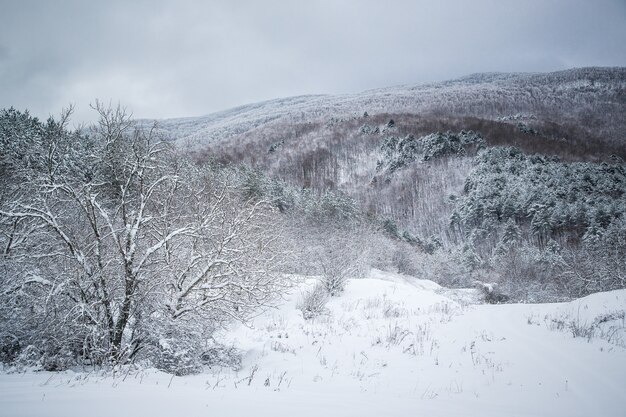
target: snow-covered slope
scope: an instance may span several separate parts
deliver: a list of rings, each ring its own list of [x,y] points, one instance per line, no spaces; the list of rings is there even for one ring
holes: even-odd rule
[[[624,92],[626,88],[626,68],[582,68],[545,74],[523,73],[495,73],[475,74],[446,82],[415,85],[407,85],[371,90],[356,94],[332,95],[313,95],[278,99],[247,105],[201,117],[162,120],[158,123],[167,136],[183,144],[197,146],[232,137],[259,127],[279,123],[291,124],[316,121],[332,118],[344,118],[362,115],[366,111],[371,114],[400,112],[417,113],[436,112],[447,115],[470,115],[495,119],[517,113],[547,112],[554,115],[576,118],[581,112],[600,117],[615,114],[624,114]],[[623,123],[612,119],[615,130],[622,129]]]
[[[374,270],[368,279],[350,280],[343,296],[330,300],[326,314],[305,322],[296,305],[312,279],[292,293],[280,308],[266,312],[248,326],[240,326],[222,336],[246,353],[240,371],[214,369],[208,374],[176,378],[154,371],[104,376],[91,373],[33,373],[0,375],[0,416],[108,416],[113,415],[158,416],[184,415],[189,416],[409,416],[623,416],[625,411],[626,355],[623,312],[626,308],[626,290],[596,294],[570,303],[535,305],[491,305],[473,304],[477,296],[473,290],[447,290],[432,282]],[[597,323],[599,329],[586,337],[573,338],[572,322],[583,329]]]

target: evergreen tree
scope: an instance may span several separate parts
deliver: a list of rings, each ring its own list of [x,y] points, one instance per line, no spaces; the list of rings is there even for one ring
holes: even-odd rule
[[[513,218],[509,218],[506,223],[504,229],[502,237],[501,242],[506,245],[513,245],[520,241],[521,237],[521,231],[519,227]]]

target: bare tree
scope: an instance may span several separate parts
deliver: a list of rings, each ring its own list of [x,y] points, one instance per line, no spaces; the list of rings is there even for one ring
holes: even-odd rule
[[[55,341],[55,349],[69,348],[70,353],[92,361],[118,361],[133,357],[141,349],[140,327],[168,316],[172,322],[192,313],[243,320],[256,308],[269,304],[288,283],[278,271],[280,254],[272,250],[279,237],[271,229],[273,212],[266,203],[242,200],[234,186],[234,178],[194,167],[158,136],[157,129],[137,130],[125,109],[107,107],[95,103],[101,121],[87,136],[69,135],[62,125],[42,146],[43,168],[29,182],[27,190],[4,199],[0,211],[6,267],[21,278],[7,283],[5,294],[17,293],[34,283],[41,289],[29,292],[33,306],[38,303],[40,324],[28,343],[41,343],[43,328]]]

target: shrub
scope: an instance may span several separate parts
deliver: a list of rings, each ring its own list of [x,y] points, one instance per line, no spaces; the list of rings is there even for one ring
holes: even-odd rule
[[[399,244],[393,254],[393,264],[399,273],[407,275],[416,276],[418,275],[420,271],[419,266],[416,261],[416,250],[410,246],[405,244]]]
[[[297,308],[301,311],[304,319],[307,320],[314,318],[324,313],[326,309],[325,306],[328,300],[329,294],[327,287],[321,283],[317,283],[313,288],[305,293],[297,304]]]
[[[7,363],[13,362],[19,355],[21,351],[21,347],[18,338],[11,336],[7,335],[0,338],[0,362]]]
[[[215,366],[227,368],[237,371],[241,369],[242,361],[242,356],[240,351],[233,347],[229,347],[216,343],[209,347],[202,352],[200,359],[203,364],[211,367]]]
[[[485,302],[492,304],[496,304],[505,303],[509,301],[510,297],[502,292],[496,283],[485,283],[481,281],[475,281],[474,286],[483,294]]]

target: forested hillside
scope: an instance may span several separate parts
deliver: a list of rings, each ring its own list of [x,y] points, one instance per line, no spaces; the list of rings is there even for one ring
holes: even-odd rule
[[[382,89],[351,96],[299,98],[239,108],[235,111],[259,122],[241,129],[245,132],[220,136],[210,125],[196,132],[195,158],[199,161],[214,159],[225,164],[246,164],[290,186],[320,195],[336,189],[356,200],[358,207],[393,239],[409,244],[412,249],[403,249],[401,270],[456,285],[466,285],[475,279],[498,280],[515,299],[550,299],[568,297],[624,286],[624,236],[620,234],[625,211],[624,181],[626,90],[624,69],[587,68],[548,74],[479,74],[440,84]],[[187,132],[177,142],[182,146],[189,146]],[[433,274],[428,263],[441,257]],[[276,114],[272,121],[261,121],[261,115]]]
[[[278,99],[247,105],[201,117],[163,120],[160,127],[170,136],[200,147],[209,143],[226,139],[268,126],[277,134],[285,124],[294,127],[284,134],[294,135],[298,133],[296,126],[313,122],[347,119],[360,116],[366,111],[373,115],[385,113],[432,114],[445,117],[476,117],[487,120],[507,120],[513,123],[527,117],[541,123],[573,126],[587,135],[607,142],[620,144],[623,138],[626,126],[623,116],[626,84],[626,68],[597,68],[591,67],[548,73],[496,73],[476,74],[446,82],[383,88],[355,94],[304,96]]]

